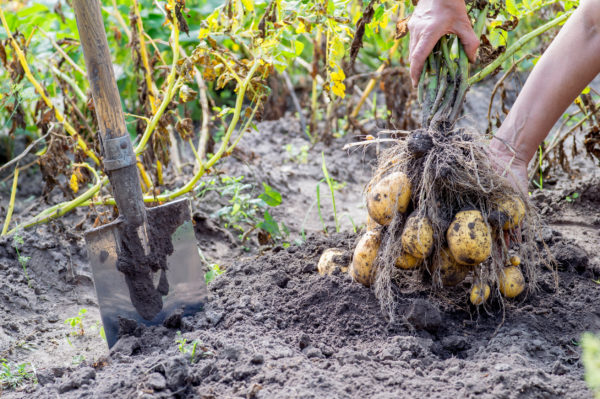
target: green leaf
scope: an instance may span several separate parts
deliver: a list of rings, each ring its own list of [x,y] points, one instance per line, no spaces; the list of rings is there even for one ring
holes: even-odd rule
[[[277,223],[272,217],[268,211],[267,209],[264,214],[264,220],[256,225],[256,227],[261,229],[269,233],[274,237],[279,236],[281,235],[278,224]]]
[[[295,48],[295,54],[296,56],[300,56],[304,49],[304,43],[303,43],[300,41],[296,40],[294,44]]]
[[[506,9],[511,15],[516,16],[517,16],[518,12],[515,2],[515,0],[506,0]]]
[[[385,9],[384,5],[382,4],[375,10],[373,18],[373,21],[380,21],[383,15],[384,15]],[[508,2],[510,0],[507,0],[507,4]]]
[[[265,183],[263,181],[263,185],[265,192],[258,196],[268,205],[272,207],[279,206],[282,202],[282,198],[280,193]]]

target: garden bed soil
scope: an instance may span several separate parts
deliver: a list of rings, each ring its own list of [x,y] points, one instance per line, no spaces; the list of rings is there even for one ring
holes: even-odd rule
[[[292,118],[259,124],[260,133],[245,137],[237,156],[228,158],[220,167],[220,172],[234,176],[245,175],[249,182],[266,182],[283,194],[283,204],[273,210],[274,217],[290,225],[292,246],[261,247],[253,237],[249,253],[242,250],[234,234],[216,224],[209,216],[223,199],[194,201],[196,231],[201,249],[227,271],[210,284],[206,310],[188,318],[171,318],[167,325],[149,328],[123,325],[122,337],[109,353],[99,333],[99,313],[81,233],[91,225],[85,209],[53,222],[19,233],[24,243],[16,245],[22,258],[27,257],[25,274],[12,239],[0,239],[0,356],[13,364],[32,363],[38,382],[0,393],[5,398],[82,398],[86,397],[153,398],[189,397],[208,398],[471,398],[593,398],[584,381],[579,341],[584,331],[600,332],[600,287],[595,281],[600,275],[600,196],[598,175],[575,181],[563,177],[553,186],[532,195],[547,224],[538,234],[539,243],[545,242],[558,262],[559,271],[541,270],[540,291],[504,303],[492,303],[487,313],[468,306],[466,283],[447,291],[444,297],[432,293],[427,285],[398,296],[397,318],[392,322],[383,314],[371,290],[351,281],[347,274],[320,276],[315,269],[322,251],[333,246],[351,252],[356,238],[349,217],[343,217],[342,233],[335,233],[330,202],[322,201],[330,234],[316,233],[323,228],[315,207],[307,212],[315,198],[316,182],[322,178],[321,149],[332,177],[347,184],[335,195],[339,214],[347,214],[359,225],[365,217],[361,191],[370,176],[374,152],[348,154],[339,148],[352,138],[341,138],[328,148],[320,144],[310,150],[307,163],[289,162],[285,143],[300,147],[307,143]],[[64,321],[85,307],[84,332],[81,336]],[[42,209],[26,198],[37,191],[34,186],[21,191],[19,209]],[[302,244],[294,244],[303,228],[311,233]],[[571,203],[564,199],[574,191],[581,195]]]

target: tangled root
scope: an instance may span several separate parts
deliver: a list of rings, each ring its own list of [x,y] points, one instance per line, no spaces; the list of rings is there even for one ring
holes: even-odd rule
[[[396,212],[392,221],[382,228],[382,238],[376,263],[376,274],[374,284],[375,293],[387,314],[393,319],[398,289],[411,290],[406,278],[411,278],[415,284],[422,284],[423,277],[430,278],[432,291],[439,292],[443,284],[439,268],[432,267],[441,259],[443,248],[448,246],[446,233],[454,217],[459,211],[467,209],[478,209],[488,224],[492,235],[491,255],[487,260],[472,268],[473,280],[483,285],[488,284],[496,297],[501,298],[498,289],[498,276],[509,262],[509,250],[505,238],[507,234],[511,252],[522,259],[521,267],[528,283],[527,293],[537,290],[537,278],[536,265],[540,259],[550,267],[551,261],[548,255],[542,256],[534,238],[540,227],[540,220],[536,210],[527,197],[496,172],[486,152],[486,143],[480,134],[463,128],[447,131],[431,128],[427,130],[416,130],[400,140],[391,148],[385,151],[380,158],[377,170],[367,190],[388,174],[400,171],[408,176],[412,187],[411,204],[406,213]],[[398,269],[394,262],[403,250],[401,238],[406,219],[411,213],[428,218],[433,228],[434,244],[432,254],[423,260],[419,273]],[[503,232],[504,219],[498,210],[498,202],[507,198],[521,198],[527,210],[519,228]]]

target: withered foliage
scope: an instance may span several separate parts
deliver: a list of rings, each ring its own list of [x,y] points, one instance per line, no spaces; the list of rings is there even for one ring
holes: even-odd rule
[[[363,39],[365,32],[365,28],[371,21],[374,15],[374,6],[379,0],[371,0],[367,5],[363,11],[363,15],[359,19],[356,24],[356,29],[354,37],[350,47],[350,61],[348,65],[348,71],[353,71],[356,58],[359,52],[363,45]]]

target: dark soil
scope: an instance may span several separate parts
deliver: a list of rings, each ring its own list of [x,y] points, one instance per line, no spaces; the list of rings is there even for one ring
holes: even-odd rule
[[[95,323],[100,320],[82,234],[89,226],[84,210],[54,222],[20,233],[23,245],[6,238],[0,240],[0,356],[14,364],[33,363],[38,383],[2,392],[6,398],[171,398],[175,397],[220,398],[593,398],[585,386],[578,342],[584,331],[600,332],[600,288],[595,281],[600,275],[600,214],[598,210],[598,177],[583,180],[559,179],[556,184],[532,195],[547,224],[537,239],[547,244],[559,263],[558,275],[541,268],[540,291],[501,304],[493,303],[488,312],[479,312],[467,303],[468,284],[458,285],[444,297],[432,294],[426,285],[398,296],[397,319],[391,324],[382,312],[371,290],[351,281],[345,273],[321,277],[315,269],[322,251],[331,247],[352,250],[356,237],[348,220],[340,234],[311,234],[302,245],[260,247],[254,244],[250,254],[242,252],[238,238],[207,215],[219,207],[219,200],[196,202],[194,218],[200,247],[227,270],[210,284],[206,310],[191,317],[173,317],[157,328],[122,324],[122,337],[109,353]],[[290,223],[292,234],[298,238],[303,218],[314,198],[316,182],[322,178],[320,150],[324,150],[330,172],[347,186],[335,195],[342,213],[349,213],[359,225],[365,218],[360,191],[370,176],[373,154],[346,153],[338,149],[351,138],[334,141],[333,146],[312,148],[307,163],[298,164],[287,160],[284,142],[298,147],[306,143],[290,118],[258,125],[262,134],[249,136],[242,145],[245,152],[222,163],[220,171],[232,175],[246,175],[249,181],[266,182],[282,193],[284,203],[273,211],[275,217]],[[79,336],[64,320],[77,315],[81,308],[88,309],[84,319],[85,333]],[[306,229],[313,232],[322,228],[314,208],[307,218]],[[565,197],[576,191],[582,195],[574,202],[565,202]],[[14,246],[26,260],[27,279]],[[36,208],[22,199],[19,209]],[[331,230],[334,220],[325,220]]]

